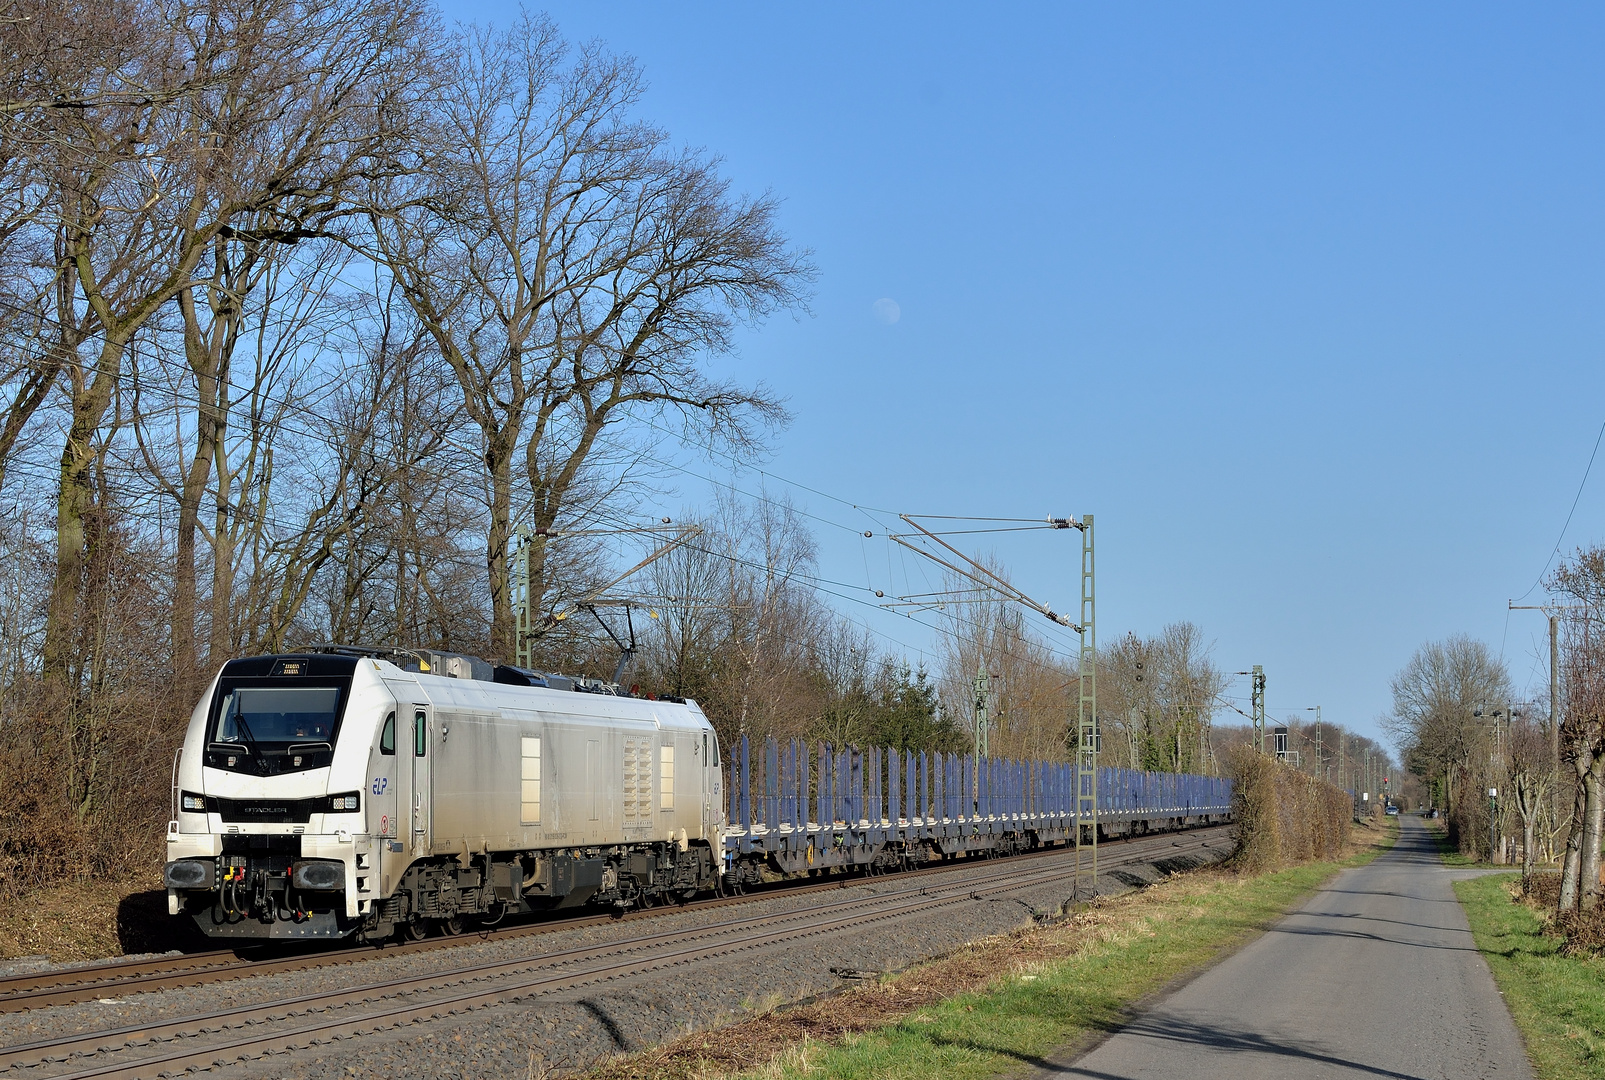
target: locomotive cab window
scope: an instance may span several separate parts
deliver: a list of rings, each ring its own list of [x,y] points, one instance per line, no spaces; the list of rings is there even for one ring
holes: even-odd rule
[[[241,688],[230,691],[222,700],[213,741],[223,743],[273,743],[297,741],[328,741],[332,738],[338,716],[340,692],[337,688]]]
[[[386,718],[380,737],[380,754],[387,756],[394,756],[396,752],[396,714],[392,711]]]
[[[213,703],[203,761],[208,766],[265,775],[323,767],[330,764],[349,685],[285,685],[286,679],[226,678],[220,681]]]
[[[420,710],[415,713],[414,732],[414,752],[417,757],[425,757],[427,745],[427,713]]]

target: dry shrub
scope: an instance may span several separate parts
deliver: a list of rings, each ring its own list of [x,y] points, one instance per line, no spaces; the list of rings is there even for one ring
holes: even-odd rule
[[[1534,872],[1521,881],[1521,898],[1536,909],[1541,910],[1554,911],[1558,909],[1561,880],[1559,872]]]
[[[0,728],[0,859],[0,913],[36,890],[91,880],[150,881],[160,868],[171,799],[170,788],[173,754],[183,734],[182,722],[168,714],[170,688],[156,681],[106,689],[88,700],[67,704],[52,701],[42,690],[20,696],[24,706]],[[70,733],[67,710],[79,710]],[[76,740],[76,753],[69,751],[68,734]]]
[[[1234,809],[1237,850],[1233,860],[1242,869],[1254,873],[1282,868],[1313,860],[1335,858],[1343,852],[1352,812],[1349,796],[1341,789],[1244,747],[1228,760],[1234,779]]]
[[[1568,956],[1605,956],[1605,904],[1586,911],[1558,912],[1561,876],[1558,872],[1538,872],[1523,879],[1515,900],[1524,903],[1547,921],[1549,928],[1565,939],[1561,951]]]
[[[1605,906],[1586,911],[1571,911],[1559,913],[1554,920],[1554,928],[1564,937],[1563,954],[1571,956],[1605,956]]]

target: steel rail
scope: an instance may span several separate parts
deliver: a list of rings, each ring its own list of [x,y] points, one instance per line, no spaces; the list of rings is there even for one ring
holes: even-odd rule
[[[77,967],[0,977],[0,1012],[5,1012],[4,1001],[45,990],[70,987],[90,989],[113,986],[126,979],[165,971],[190,970],[213,967],[235,966],[249,961],[241,959],[233,949],[225,949],[166,957],[155,960],[132,960],[90,964]]]
[[[364,945],[273,959],[222,959],[235,956],[231,949],[146,961],[131,961],[0,979],[0,1014],[81,1003],[124,993],[142,993],[364,961],[368,959],[456,947],[486,940],[500,940],[620,922],[617,914],[585,914],[384,946]],[[843,877],[814,882],[781,882],[739,895],[698,900],[682,905],[636,909],[622,915],[623,920],[650,918],[680,910],[717,908],[770,897],[852,887],[872,878],[861,876]],[[1048,859],[1069,849],[1054,847],[1001,857],[957,860],[894,873],[899,880],[967,869],[982,862],[999,863]],[[1215,832],[1229,826],[1215,826],[1122,839],[1122,845],[1172,836]]]
[[[459,994],[414,1005],[401,1005],[357,1018],[329,1020],[133,1062],[113,1063],[70,1074],[72,1079],[107,1076],[145,1076],[255,1056],[269,1050],[298,1048],[307,1037],[338,1038],[447,1014],[692,962],[703,962],[770,945],[815,936],[848,927],[862,927],[969,900],[1073,878],[1073,866],[1021,880],[1019,866],[980,879],[903,889],[801,910],[737,919],[681,931],[666,931],[608,945],[485,964],[156,1023],[65,1037],[10,1048],[0,1055],[0,1068],[58,1063],[91,1053],[120,1052],[140,1043],[178,1039],[342,1008],[380,1002],[413,993],[520,975],[529,976],[511,985]],[[1209,847],[1209,838],[1199,837],[1187,844],[1171,839],[1171,846],[1190,850]],[[1115,866],[1142,861],[1147,851],[1130,850]],[[642,957],[641,951],[671,945],[671,951]],[[734,931],[736,938],[706,943]]]

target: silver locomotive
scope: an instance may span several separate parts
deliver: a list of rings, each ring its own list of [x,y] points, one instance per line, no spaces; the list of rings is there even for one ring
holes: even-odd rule
[[[305,652],[234,660],[224,666],[194,710],[177,764],[164,875],[172,914],[191,914],[205,934],[222,939],[384,938],[396,933],[459,932],[467,918],[490,924],[512,913],[596,903],[626,907],[688,896],[718,886],[724,817],[718,742],[696,702],[618,696],[609,686],[486,663],[474,657],[425,651],[328,647]]]

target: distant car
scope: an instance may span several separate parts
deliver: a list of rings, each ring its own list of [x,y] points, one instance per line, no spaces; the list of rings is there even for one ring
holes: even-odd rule
[[[1385,816],[1397,816],[1400,812],[1399,807],[1395,805],[1388,805],[1385,809]]]

